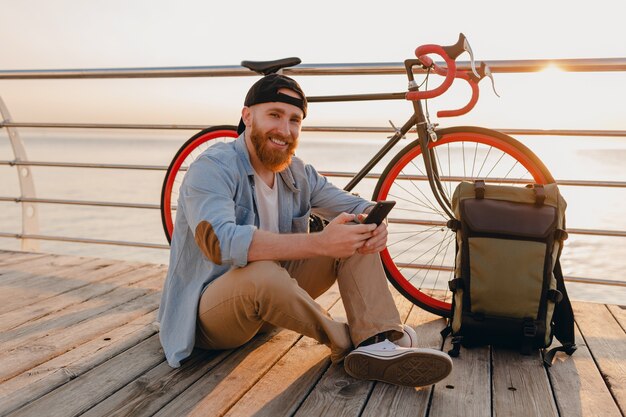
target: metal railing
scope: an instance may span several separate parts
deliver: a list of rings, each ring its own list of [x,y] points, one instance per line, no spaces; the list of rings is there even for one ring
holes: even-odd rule
[[[37,241],[44,240],[125,246],[160,249],[168,249],[169,245],[153,243],[42,235],[38,233],[37,204],[56,204],[160,210],[160,204],[42,198],[36,198],[30,168],[34,166],[46,167],[108,169],[154,171],[165,171],[168,166],[158,165],[34,161],[28,160],[17,130],[19,128],[129,129],[150,130],[202,130],[207,125],[152,124],[62,123],[18,122],[12,120],[6,107],[0,98],[1,127],[7,129],[14,150],[15,160],[0,160],[0,166],[16,166],[20,180],[20,197],[0,196],[0,201],[22,204],[22,233],[0,232],[0,237],[21,239],[23,250],[37,250]],[[256,74],[240,66],[212,66],[206,67],[148,68],[33,70],[18,70],[0,71],[0,80],[73,79],[96,78],[169,78],[192,77],[228,77],[251,76]],[[493,73],[521,73],[538,71],[554,65],[565,71],[578,72],[589,72],[626,71],[626,58],[609,58],[605,59],[531,60],[486,61]],[[285,74],[301,76],[348,75],[384,75],[405,73],[403,63],[362,64],[310,64],[282,70]],[[495,129],[511,135],[582,136],[589,137],[626,137],[626,130]],[[334,132],[393,133],[393,129],[386,127],[332,126],[304,126],[303,132]],[[593,181],[558,179],[559,185],[595,187],[626,188],[626,182],[614,181]],[[626,237],[626,230],[569,229],[568,233],[617,237]],[[567,277],[570,281],[608,285],[626,286],[626,281],[601,280],[593,278]],[[328,176],[348,178],[355,175],[350,172],[325,171],[321,173]],[[461,69],[469,69],[469,62],[460,62],[457,66]],[[325,97],[318,97],[310,101],[324,101]],[[378,178],[378,174],[369,174],[367,178]],[[426,180],[426,177],[412,177],[411,179]],[[424,224],[419,221],[411,221],[417,224]],[[391,222],[400,221],[391,218]]]

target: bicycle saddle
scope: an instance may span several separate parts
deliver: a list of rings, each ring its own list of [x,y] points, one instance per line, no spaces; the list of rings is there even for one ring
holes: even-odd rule
[[[297,65],[301,63],[300,59],[296,57],[290,57],[276,60],[266,61],[249,61],[245,60],[241,62],[241,66],[245,67],[260,74],[266,75],[278,72],[280,70],[283,68],[289,67]]]

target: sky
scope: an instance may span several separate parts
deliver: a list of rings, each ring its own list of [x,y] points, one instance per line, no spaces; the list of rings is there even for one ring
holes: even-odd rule
[[[623,20],[626,3],[622,0],[597,0],[592,3],[575,0],[532,0],[515,2],[484,0],[479,2],[457,1],[299,1],[121,0],[0,0],[0,37],[3,41],[0,69],[50,69],[237,65],[242,59],[259,60],[299,56],[305,64],[326,63],[400,62],[413,56],[414,47],[425,43],[452,44],[463,31],[470,41],[477,59],[490,60],[557,58],[597,58],[626,57],[626,26]],[[254,78],[240,77],[232,79],[62,80],[0,81],[0,94],[16,121],[224,124],[237,122],[244,94]],[[502,128],[553,128],[624,129],[623,110],[616,104],[626,96],[626,73],[567,74],[554,69],[540,74],[495,74],[501,100],[484,87],[477,110],[460,120]],[[342,125],[361,124],[384,126],[391,117],[400,124],[411,111],[405,102],[381,102],[349,105],[317,104],[304,125]],[[401,76],[373,76],[301,77],[299,81],[308,95],[404,91],[406,80]],[[463,85],[441,101],[439,107],[460,107],[468,97]]]

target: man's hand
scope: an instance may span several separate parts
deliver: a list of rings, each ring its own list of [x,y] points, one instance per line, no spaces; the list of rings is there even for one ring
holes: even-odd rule
[[[359,254],[366,254],[377,253],[385,249],[387,242],[388,234],[387,227],[387,223],[385,219],[372,233],[372,237],[367,240],[363,246],[358,249]],[[365,214],[359,214],[356,220],[362,223],[368,215]]]
[[[356,252],[363,253],[370,253],[369,247],[367,252],[361,252],[361,250],[368,241],[374,237],[374,231],[380,229],[380,225],[377,229],[376,224],[354,224],[356,217],[354,214],[342,213],[330,222],[319,235],[319,239],[320,248],[325,256],[331,256],[337,258],[343,258],[351,256]],[[386,227],[385,229],[385,242],[386,240]]]

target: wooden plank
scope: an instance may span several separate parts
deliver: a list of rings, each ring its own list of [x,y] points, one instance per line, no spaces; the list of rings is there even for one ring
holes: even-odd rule
[[[570,356],[560,352],[556,355],[552,366],[548,369],[556,400],[561,416],[602,417],[618,417],[622,416],[594,361],[578,327],[576,325],[576,339],[578,348],[574,355]],[[557,341],[552,347],[560,345]]]
[[[606,305],[580,302],[573,305],[575,317],[577,323],[587,345],[605,381],[622,413],[626,415],[626,334]]]
[[[493,368],[492,372],[493,402],[493,417],[512,416],[526,417],[528,416],[557,417],[558,413],[546,371],[544,367],[540,353],[536,352],[530,355],[522,355],[518,351],[492,348],[492,358]]]
[[[617,305],[607,305],[607,307],[616,320],[620,325],[625,332],[626,330],[626,306],[622,305],[623,306]]]
[[[7,351],[26,344],[46,335],[50,336],[54,332],[63,331],[77,323],[87,320],[116,306],[154,291],[161,290],[162,274],[157,268],[144,268],[140,270],[132,271],[124,276],[128,279],[129,284],[120,287],[116,287],[100,296],[89,299],[82,303],[70,306],[41,318],[16,327],[10,330],[0,333],[1,351]]]
[[[490,348],[486,346],[469,349],[462,348],[460,356],[453,359],[453,369],[450,375],[435,386],[431,402],[429,417],[461,416],[466,417],[491,417],[491,379]],[[452,348],[451,337],[447,337],[443,350],[447,352]]]
[[[358,380],[349,376],[345,371],[342,362],[340,365],[332,364],[324,374],[311,393],[306,399],[301,407],[295,415],[308,417],[317,416],[358,416],[373,386],[373,381]]]
[[[268,373],[230,409],[226,416],[230,417],[237,416],[248,416],[253,415],[257,417],[266,416],[271,417],[283,415],[291,415],[303,401],[309,391],[317,382],[323,373],[330,365],[329,348],[308,337],[302,337],[294,347],[274,365]]]
[[[25,254],[10,258],[3,263],[0,263],[0,270],[8,275],[3,279],[9,279],[12,274],[17,274],[31,271],[36,268],[38,272],[57,269],[66,266],[77,265],[98,259],[96,258],[68,255],[48,254],[41,254],[41,256],[32,256],[32,254]]]
[[[388,416],[426,416],[433,386],[416,388],[395,386],[377,382],[363,413],[363,417]],[[440,332],[445,326],[445,320],[415,306],[408,317],[407,323],[415,328],[418,338],[418,346],[437,349],[441,349],[442,339]]]
[[[359,380],[348,375],[345,371],[342,363],[338,365],[331,365],[298,410],[296,416],[345,416],[358,414],[364,407],[375,385],[374,381]],[[406,320],[412,307],[411,303],[393,289],[394,298],[402,320]],[[336,312],[330,311],[334,318],[343,313],[343,305],[339,303],[335,306]],[[340,318],[345,321],[345,314]]]
[[[105,417],[128,416],[138,417],[143,416],[151,416],[204,375],[210,371],[230,354],[233,350],[221,351],[196,350],[188,360],[184,362],[180,368],[172,369],[165,361],[139,377],[111,396],[85,413],[81,417],[107,416]]]
[[[138,290],[130,291],[131,295],[116,290],[106,295],[111,298],[118,297],[126,297],[128,302],[122,303],[110,300],[102,305],[93,308],[91,312],[85,314],[85,319],[65,329],[59,328],[42,336],[38,333],[37,338],[29,339],[29,343],[15,347],[11,350],[0,353],[0,382],[10,378],[64,353],[73,348],[89,341],[98,335],[127,323],[158,308],[160,293],[148,290]],[[160,282],[160,278],[152,279],[154,286]]]
[[[156,310],[126,324],[112,330],[82,345],[21,374],[0,384],[0,415],[3,415],[39,398],[51,391],[92,369],[155,334],[157,330],[155,324]]]
[[[2,250],[0,253],[0,267],[6,264],[10,264],[14,262],[21,262],[25,260],[48,256],[52,256],[51,254],[36,252],[26,252],[18,251]]]
[[[39,302],[35,304],[28,305],[12,311],[0,314],[0,332],[7,331],[27,322],[33,323],[36,320],[67,307],[84,302],[90,299],[107,293],[120,286],[130,284],[138,280],[136,275],[133,282],[133,275],[129,275],[130,271],[141,269],[144,271],[148,268],[145,264],[142,269],[140,264],[136,265],[120,262],[86,273],[89,277],[90,285],[86,285],[66,292]],[[141,272],[140,277],[145,277],[145,273]]]
[[[292,331],[283,330],[279,332],[258,337],[237,350],[221,363],[209,374],[202,378],[159,412],[157,416],[185,415],[194,416],[207,416],[224,415],[299,339],[300,335]],[[328,308],[335,303],[339,296],[337,288],[334,286],[316,300],[323,308]]]
[[[141,343],[77,378],[45,396],[27,405],[10,415],[14,417],[27,416],[70,417],[79,415],[102,401],[120,388],[163,361],[163,355],[158,337],[155,335]]]
[[[5,266],[0,269],[2,272],[2,277],[0,284],[8,289],[15,287],[25,287],[27,286],[34,287],[46,282],[45,278],[50,276],[54,277],[60,270],[66,269],[91,262],[97,261],[104,262],[101,260],[82,257],[55,255],[57,256],[41,257],[31,261],[23,262]],[[113,261],[103,261],[111,263]]]
[[[7,251],[3,251],[0,255],[0,273],[5,266],[10,265],[16,263],[21,263],[29,261],[33,261],[40,258],[46,257],[50,257],[54,256],[49,254],[43,253],[19,252]]]
[[[205,375],[180,395],[159,411],[155,416],[213,416],[222,415],[297,341],[299,335],[291,331],[283,330],[276,333],[265,334],[255,338],[242,347],[236,350],[210,372]]]
[[[2,290],[2,305],[0,305],[0,314],[37,303],[68,291],[88,285],[95,279],[94,273],[101,269],[111,266],[114,262],[97,259],[93,259],[82,262],[81,258],[74,258],[76,263],[50,270],[33,270],[29,278],[19,279],[9,283],[5,282],[0,283]],[[98,274],[97,278],[102,278],[102,274]]]

